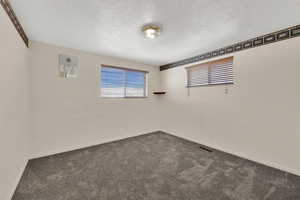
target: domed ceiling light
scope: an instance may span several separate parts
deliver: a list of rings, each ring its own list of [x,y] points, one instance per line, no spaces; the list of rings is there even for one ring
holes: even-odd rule
[[[144,32],[145,37],[152,39],[154,39],[160,35],[161,31],[161,27],[157,26],[159,25],[154,25],[153,24],[149,25],[144,25],[142,29],[143,34]]]

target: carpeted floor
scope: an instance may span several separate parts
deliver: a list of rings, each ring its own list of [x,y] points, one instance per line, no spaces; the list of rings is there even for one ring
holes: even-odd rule
[[[43,158],[31,160],[28,165],[12,200],[300,200],[300,177],[271,168],[243,159],[215,150],[211,152],[201,148],[199,144],[191,142],[160,132],[149,134],[114,142]]]

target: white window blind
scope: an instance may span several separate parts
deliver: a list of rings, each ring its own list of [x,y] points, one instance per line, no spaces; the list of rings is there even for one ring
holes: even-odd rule
[[[233,57],[229,57],[229,58],[222,59],[197,65],[189,67],[186,68],[187,72],[187,87],[200,86],[210,85],[225,84],[233,84],[234,82],[233,77],[234,79],[233,70]]]
[[[101,97],[108,97],[117,98],[124,97],[122,98],[129,97],[146,97],[146,76],[147,72],[146,71],[142,71],[130,69],[116,67],[106,66],[102,66],[101,69]]]

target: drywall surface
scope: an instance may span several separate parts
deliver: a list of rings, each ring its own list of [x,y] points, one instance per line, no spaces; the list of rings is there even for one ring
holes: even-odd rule
[[[299,54],[300,48],[300,38],[292,39],[240,52],[234,54],[234,64],[235,84],[227,87],[229,93],[225,92],[226,86],[218,86],[186,88],[186,75],[185,66],[162,71],[161,75],[162,87],[168,92],[162,100],[163,116],[165,120],[161,127],[163,131],[169,132],[243,157],[300,175],[299,145],[300,137],[299,131],[300,117],[300,87],[300,58]]]
[[[26,165],[28,156],[30,119],[30,104],[29,100],[30,96],[29,83],[29,70],[27,60],[27,54],[28,50],[9,19],[4,10],[0,6],[0,42],[1,46],[0,51],[0,65],[1,69],[0,78],[0,91],[1,95],[0,100],[0,200],[9,200],[11,197]]]
[[[158,67],[149,66],[133,62],[94,54],[45,44],[33,41],[30,50],[30,63],[32,67],[33,112],[33,147],[31,157],[38,157],[66,151],[119,139],[150,132],[159,129],[158,106],[157,108],[158,98],[151,93],[159,87],[160,79]],[[101,64],[105,64],[149,71],[148,78],[149,98],[143,98],[123,99],[125,98],[112,99],[99,97],[100,93],[100,68]],[[65,79],[58,76],[58,54],[64,54],[77,56],[79,60],[79,70],[78,77],[74,79]]]

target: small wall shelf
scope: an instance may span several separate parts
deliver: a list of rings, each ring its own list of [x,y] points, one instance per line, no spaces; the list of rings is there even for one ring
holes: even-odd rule
[[[166,92],[153,92],[154,95],[162,95],[166,94]]]

